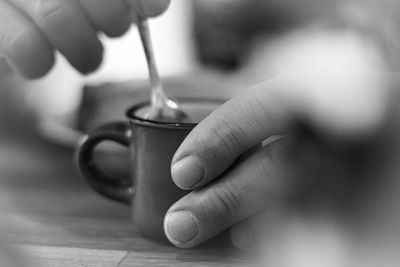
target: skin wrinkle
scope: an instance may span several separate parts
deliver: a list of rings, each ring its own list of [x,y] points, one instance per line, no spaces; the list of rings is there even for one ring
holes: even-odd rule
[[[263,105],[260,100],[256,99],[251,99],[245,107],[249,110],[244,113],[245,114],[252,114],[252,120],[247,121],[249,129],[264,129],[266,133],[267,131],[265,128],[265,121],[269,120],[264,117],[260,118],[257,114],[267,114],[265,115],[271,119],[267,112],[263,109]],[[260,110],[265,112],[264,113],[260,113]]]
[[[72,7],[71,0],[67,1],[42,0],[36,0],[32,2],[32,9],[37,19],[39,19],[43,21],[48,21],[46,20],[53,17],[57,17],[61,14],[63,14],[63,10],[68,7]]]
[[[232,154],[236,155],[240,153],[237,148],[243,147],[243,143],[242,141],[246,135],[246,131],[244,130],[243,126],[234,120],[228,120],[222,120],[220,127],[211,129],[213,134],[218,138],[218,144],[215,149],[219,149],[222,147],[225,153]],[[207,140],[211,140],[208,137]]]
[[[10,24],[9,21],[5,20],[1,20],[1,16],[0,19],[1,25],[3,25],[3,27],[0,32],[0,43],[3,44],[3,45],[5,52],[12,48],[12,45],[15,40],[19,34],[23,31],[22,27],[18,27],[14,24]],[[12,8],[12,5],[10,5],[6,2],[0,1],[0,7],[2,10]]]
[[[84,12],[87,17],[88,17],[90,25],[94,28],[98,28],[97,27],[96,23],[91,19],[93,18],[90,18],[89,13],[85,11],[84,5],[80,2],[82,1],[77,0],[77,3],[81,8]]]
[[[55,58],[54,57],[53,49],[36,26],[31,24],[29,19],[12,4],[4,1],[0,1],[0,9],[8,14],[1,16],[4,20],[0,23],[4,28],[0,30],[0,42],[2,46],[0,49],[0,57],[4,57],[10,66],[15,70],[19,69],[20,73],[26,78],[33,79],[40,77],[48,72],[48,71],[54,63]],[[37,52],[31,60],[23,65],[21,61],[32,51]],[[9,19],[14,17],[19,17],[19,20]]]
[[[18,42],[25,32],[25,29],[24,29],[21,27],[14,31],[6,31],[6,34],[2,34],[0,40],[0,42],[4,44],[5,53],[8,54],[8,52],[12,51],[16,44]]]
[[[269,188],[270,189],[273,189],[275,184],[273,181],[273,177],[280,176],[275,174],[271,170],[275,170],[270,166],[274,166],[268,158],[264,157],[264,153],[267,149],[263,148],[252,155],[250,160],[252,160],[251,165],[243,167],[238,166],[239,169],[235,168],[225,175],[225,180],[221,182],[234,189],[230,188],[231,191],[240,193],[257,192],[254,187],[256,185],[257,188],[262,187],[268,189],[265,192],[270,192]],[[257,195],[253,194],[246,195],[246,197],[252,198],[253,200],[247,203],[266,203],[265,198],[270,198],[269,196],[267,197],[266,194]],[[236,197],[235,201],[240,209],[241,210],[237,210],[237,214],[247,213],[246,212],[247,207],[241,207],[243,202],[239,200],[244,196],[234,196]],[[252,169],[254,172],[251,177],[248,177],[248,174],[243,171],[248,169]],[[229,180],[233,174],[238,177],[233,180]]]
[[[312,127],[323,138],[332,138],[322,131],[326,125],[321,125],[321,121],[311,120],[309,116],[315,114],[325,118],[325,122],[330,122],[338,131],[339,137],[345,135],[343,126],[349,126],[344,124],[337,125],[331,120],[336,115],[333,109],[329,109],[329,100],[334,100],[334,98],[329,97],[319,99],[320,96],[324,96],[323,89],[331,90],[336,83],[332,83],[322,76],[324,73],[317,63],[316,72],[311,72],[309,77],[296,77],[291,75],[289,84],[285,78],[278,82],[274,81],[270,84],[264,84],[261,88],[248,92],[255,98],[239,96],[239,101],[232,101],[230,106],[215,114],[215,120],[213,125],[219,126],[221,118],[232,118],[242,120],[238,123],[247,130],[251,127],[261,129],[261,131],[253,133],[247,137],[246,145],[258,142],[263,135],[276,133],[277,134],[299,128],[299,124],[303,123]],[[243,167],[235,166],[234,170],[225,177],[225,173],[222,178],[227,182],[229,177],[236,186],[228,187],[229,190],[233,189],[237,190],[239,196],[250,205],[254,205],[258,197],[262,197],[266,195],[272,198],[269,202],[273,201],[277,201],[279,206],[283,193],[289,205],[292,198],[297,205],[301,206],[303,201],[303,196],[294,198],[291,194],[291,186],[301,189],[314,189],[314,186],[324,198],[328,198],[330,190],[326,190],[325,182],[332,183],[334,190],[336,181],[335,173],[331,169],[338,169],[328,165],[325,167],[322,163],[329,160],[315,152],[296,147],[288,153],[292,155],[288,155],[279,149],[279,144],[275,147],[271,147],[259,153],[267,153],[267,155],[257,155],[241,162]],[[343,62],[338,56],[323,48],[316,53],[323,55],[321,62],[325,61],[325,56],[332,56],[334,63],[339,67],[335,70],[341,71],[347,69],[339,63]],[[208,216],[203,217],[202,221],[206,227],[212,228],[214,223],[221,228],[226,227],[219,222],[218,215],[205,212]],[[339,97],[336,103],[339,111],[341,105],[356,105],[358,100],[368,105],[362,97],[363,93],[354,97],[355,102],[347,101],[345,97]],[[218,169],[224,167],[217,164],[227,160],[222,157],[208,163]],[[243,110],[238,109],[240,101],[247,102],[245,101],[250,100],[249,107],[244,106]],[[309,190],[304,190],[305,201],[314,198]],[[241,113],[260,114],[256,117],[248,116],[250,117],[233,116]],[[343,84],[350,86],[343,90],[345,96],[354,89],[352,84]],[[202,135],[204,131],[211,131],[206,127],[212,125],[209,123],[204,125],[203,131],[197,131],[196,135]],[[312,106],[306,101],[311,100],[319,102],[316,108],[312,110]],[[300,58],[306,65],[316,63],[308,58]],[[344,119],[352,115],[351,111],[342,113]],[[314,184],[309,182],[310,178],[314,178],[321,183]],[[346,191],[340,187],[339,192],[339,198],[342,198],[342,193]],[[317,204],[323,206],[327,205],[320,202],[320,197],[318,194]],[[227,203],[220,204],[229,207],[232,200],[227,200]],[[326,72],[332,76],[330,65]],[[320,176],[320,173],[324,174],[326,169],[328,177]],[[333,77],[331,81],[336,82],[339,76]],[[293,61],[287,59],[288,65],[293,64]],[[360,74],[356,80],[362,78],[365,74]],[[368,108],[366,110],[366,117],[370,116]],[[237,155],[225,155],[230,159]],[[318,90],[309,90],[309,86],[314,87]],[[349,73],[351,77],[351,67],[347,66]],[[246,192],[257,192],[257,194],[246,194]],[[212,203],[208,203],[209,209],[212,209]],[[218,186],[217,180],[212,186]],[[282,162],[281,166],[277,166],[280,160]],[[307,36],[303,36],[304,40],[308,40]],[[181,202],[189,206],[191,203]],[[248,214],[252,210],[245,210]],[[191,200],[196,203],[196,198]],[[213,142],[213,140],[205,140],[209,142]],[[294,151],[300,149],[306,151]],[[266,90],[271,87],[273,90]],[[187,147],[193,144],[188,143]],[[315,49],[310,49],[311,53]],[[299,71],[303,71],[300,66]],[[368,78],[368,73],[364,78]],[[318,130],[318,125],[322,128]],[[328,132],[333,132],[328,128]],[[303,166],[305,170],[299,168]],[[276,208],[274,204],[272,209]],[[321,82],[317,83],[320,78]],[[210,233],[202,233],[207,235]],[[191,141],[196,138],[191,138]],[[332,145],[336,148],[335,144]],[[322,39],[328,39],[324,37]]]
[[[273,166],[263,155],[264,151],[257,151],[249,155],[248,161],[231,169],[217,180],[185,197],[172,207],[169,212],[182,209],[191,209],[198,217],[200,224],[200,233],[198,237],[182,247],[189,247],[211,237],[234,224],[241,221],[249,216],[254,212],[257,212],[271,205],[271,202],[276,194],[276,187],[271,181],[276,172],[269,169],[260,168],[268,165]],[[251,169],[252,176],[248,176]],[[258,193],[247,194],[250,192],[256,192]]]
[[[173,160],[173,164],[177,162],[185,157],[189,155],[193,155],[197,157],[203,164],[203,166],[208,166],[203,162],[210,162],[214,161],[216,157],[220,156],[220,151],[223,150],[225,154],[237,154],[235,149],[241,145],[238,142],[244,138],[242,136],[246,134],[243,130],[241,136],[232,135],[233,129],[237,129],[241,131],[241,127],[234,121],[228,121],[223,127],[213,128],[206,135],[198,136],[190,143],[194,144],[198,144],[200,145],[190,149],[186,149],[184,154],[178,152],[178,157]],[[205,168],[207,178],[210,171]],[[213,140],[213,142],[205,142],[202,140]],[[222,128],[225,131],[221,131]]]
[[[241,191],[235,186],[235,183],[227,183],[223,181],[217,186],[211,187],[211,192],[217,199],[216,203],[221,207],[219,208],[221,217],[223,218],[226,223],[232,222],[237,215],[242,214],[241,210],[244,209],[242,200],[241,202],[242,197],[238,195]]]

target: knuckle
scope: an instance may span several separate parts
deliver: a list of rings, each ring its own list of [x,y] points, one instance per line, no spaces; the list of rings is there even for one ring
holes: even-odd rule
[[[243,129],[242,125],[239,124],[233,121],[223,121],[218,128],[212,129],[212,137],[217,141],[216,148],[221,149],[225,152],[229,154],[236,154],[239,152],[238,149],[243,146],[243,141],[246,135]]]
[[[261,150],[264,158],[266,158],[264,159],[272,162],[275,162],[275,158],[269,146],[268,146],[266,147],[265,147]]]
[[[67,1],[47,0],[35,0],[33,4],[33,10],[35,15],[42,19],[49,19],[57,17],[64,12],[65,9],[69,6],[71,1]]]
[[[18,45],[21,36],[23,35],[24,31],[23,29],[18,29],[13,31],[11,30],[7,30],[3,32],[0,35],[0,41],[5,51],[11,51],[14,47]]]
[[[253,98],[255,99],[250,99],[245,107],[241,107],[245,110],[241,111],[248,116],[251,120],[248,121],[250,127],[253,128],[259,129],[263,129],[267,130],[267,128],[268,124],[265,122],[273,121],[272,118],[273,120],[271,113],[260,98]]]
[[[212,192],[216,199],[216,203],[219,215],[223,221],[227,222],[231,222],[236,217],[240,214],[240,205],[241,203],[238,191],[234,189],[233,185],[224,184],[220,184],[222,185],[213,187]]]
[[[286,137],[278,137],[279,139],[265,146],[262,150],[265,157],[267,159],[273,163],[275,164],[279,164],[287,162],[290,160],[290,156],[292,151],[292,146],[290,138]]]

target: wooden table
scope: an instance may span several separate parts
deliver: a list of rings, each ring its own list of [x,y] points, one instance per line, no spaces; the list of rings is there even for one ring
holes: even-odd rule
[[[139,237],[132,224],[129,217],[129,207],[112,202],[99,196],[90,190],[74,167],[72,153],[67,149],[58,148],[47,143],[28,131],[26,134],[3,137],[0,141],[0,211],[1,215],[0,224],[1,241],[5,238],[11,242],[17,244],[30,261],[39,261],[40,265],[33,266],[156,266],[164,265],[179,266],[222,266],[243,263],[239,257],[232,254],[230,248],[221,248],[210,244],[205,247],[191,250],[181,250],[168,245],[158,244]]]
[[[0,140],[0,240],[12,245],[12,249],[32,266],[120,266],[243,266],[245,261],[238,253],[231,248],[211,244],[191,250],[178,249],[168,245],[158,244],[139,237],[130,220],[128,207],[105,199],[90,190],[76,169],[73,160],[73,150],[59,147],[42,139],[33,129],[33,125],[28,117],[20,116],[14,117],[10,114],[9,120],[3,124]]]

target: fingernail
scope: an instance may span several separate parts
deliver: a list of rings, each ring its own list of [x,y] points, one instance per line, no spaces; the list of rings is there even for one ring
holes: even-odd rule
[[[199,233],[199,226],[197,220],[191,212],[185,211],[178,211],[176,212],[172,212],[167,214],[164,222],[164,229],[167,236],[170,241],[177,246],[186,244],[195,238]]]
[[[200,161],[194,156],[187,156],[173,165],[171,169],[171,174],[174,181],[180,188],[189,190],[194,188],[193,187],[199,183],[205,176],[205,172],[203,167]]]

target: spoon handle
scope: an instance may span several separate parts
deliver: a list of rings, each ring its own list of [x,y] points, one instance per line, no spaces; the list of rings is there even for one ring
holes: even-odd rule
[[[158,107],[166,102],[166,96],[163,90],[161,81],[159,73],[156,65],[151,36],[147,19],[139,18],[137,23],[140,35],[145,53],[148,66],[150,79],[150,83],[152,91],[151,99],[153,107]]]

